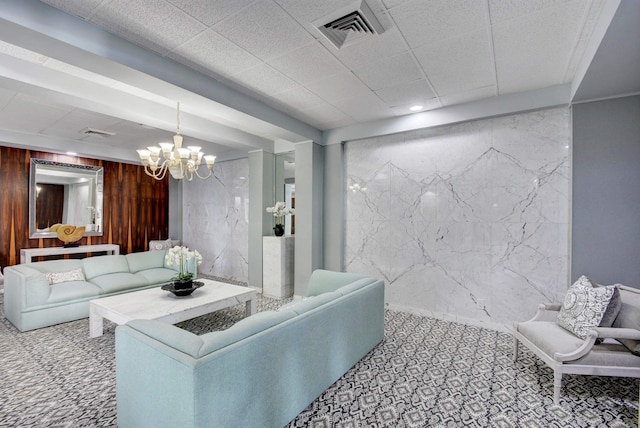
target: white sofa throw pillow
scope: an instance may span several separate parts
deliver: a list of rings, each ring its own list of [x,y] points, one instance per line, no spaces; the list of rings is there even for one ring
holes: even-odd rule
[[[606,286],[594,287],[590,280],[585,276],[581,276],[568,290],[561,309],[556,321],[557,324],[581,338],[585,339],[590,331],[595,327],[599,326],[615,291],[615,286]]]
[[[85,277],[82,271],[83,270],[79,268],[70,271],[64,272],[58,272],[46,273],[45,275],[50,285],[52,285],[64,282],[75,281],[85,281]]]

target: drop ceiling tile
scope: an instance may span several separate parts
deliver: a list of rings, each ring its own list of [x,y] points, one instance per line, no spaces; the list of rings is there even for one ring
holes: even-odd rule
[[[362,96],[340,100],[336,102],[332,103],[335,107],[344,112],[359,122],[363,122],[381,119],[390,116],[392,113],[385,103],[381,100],[373,93],[369,93],[369,94]]]
[[[495,84],[495,72],[493,66],[489,36],[487,30],[482,30],[422,46],[414,50],[415,55],[433,86],[439,96],[462,92]]]
[[[401,106],[408,106],[420,104],[424,105],[426,101],[435,97],[434,93],[430,88],[428,83],[423,79],[392,86],[375,91],[376,95],[390,107]]]
[[[418,80],[423,77],[422,73],[411,55],[407,52],[402,54],[379,61],[353,71],[355,75],[365,83],[371,90],[376,90],[388,87],[402,83],[406,83]]]
[[[9,101],[2,110],[2,114],[0,114],[0,128],[4,128],[24,132],[37,133],[53,124],[68,114],[73,109],[55,104],[49,103],[44,100],[22,94],[18,94]],[[29,111],[29,115],[24,113]]]
[[[236,13],[254,1],[255,0],[218,0],[214,1],[208,0],[167,0],[171,3],[207,26],[211,26],[220,21]]]
[[[331,129],[333,127],[345,126],[354,122],[354,120],[346,114],[330,104],[322,104],[309,108],[302,111],[295,117],[321,130]]]
[[[558,7],[544,9],[537,13],[514,19],[493,26],[493,35],[499,94],[523,91],[561,84],[564,79],[574,47],[574,43],[581,31],[581,24],[584,8],[571,4],[564,4]]]
[[[99,5],[104,1],[102,0],[41,0],[41,1],[61,10],[84,19],[91,17],[91,16]]]
[[[309,83],[304,86],[325,100],[331,103],[343,99],[367,95],[371,93],[370,89],[350,71],[346,71],[328,77],[324,79]]]
[[[211,29],[201,33],[175,49],[169,56],[173,57],[174,54],[202,67],[213,70],[216,74],[224,76],[234,75],[251,68],[261,65],[262,61],[252,55],[248,52],[228,40]]]
[[[289,52],[282,56],[270,60],[268,64],[302,85],[325,78],[329,76],[347,71],[345,67],[319,43],[313,41],[313,43]]]
[[[425,44],[431,43],[488,27],[487,7],[485,1],[453,0],[415,0],[406,2],[392,9],[390,13],[410,47],[415,48]]]
[[[236,83],[244,86],[258,93],[265,95],[270,95],[283,92],[297,86],[297,84],[286,76],[264,63],[258,66],[244,71],[232,76],[228,79]]]
[[[491,23],[494,24],[538,12],[544,9],[557,6],[563,3],[585,3],[583,0],[541,0],[531,1],[525,0],[515,1],[493,0],[489,0],[489,10]]]
[[[305,88],[300,86],[298,86],[286,91],[272,95],[272,97],[277,102],[285,106],[287,110],[294,109],[306,110],[307,109],[325,103],[325,101]]]
[[[388,57],[392,57],[408,51],[408,47],[402,36],[397,28],[392,28],[379,35],[361,40],[362,41],[337,49],[329,41],[323,38],[319,40],[326,47],[344,64],[352,70],[364,67],[370,64]]]
[[[78,109],[76,109],[49,126],[41,130],[42,134],[71,139],[83,139],[87,137],[81,132],[89,128],[104,130],[110,132],[116,132],[117,125],[123,122],[122,119]],[[117,141],[117,138],[112,139]]]
[[[300,26],[300,24],[296,21],[274,2],[269,0],[262,0],[254,3],[227,19],[217,24],[213,27],[217,32],[264,61],[277,57],[308,44],[314,40],[312,36]]]
[[[11,100],[11,99],[17,95],[17,92],[0,87],[0,112]]]
[[[443,106],[449,106],[457,104],[461,104],[492,97],[497,95],[497,85],[492,85],[483,88],[479,88],[467,91],[462,92],[458,92],[440,97],[440,100]]]
[[[111,0],[103,4],[91,19],[92,22],[110,32],[120,36],[132,42],[160,53],[165,54],[206,29],[204,25],[166,1],[160,0]],[[148,12],[153,9],[153,13]]]

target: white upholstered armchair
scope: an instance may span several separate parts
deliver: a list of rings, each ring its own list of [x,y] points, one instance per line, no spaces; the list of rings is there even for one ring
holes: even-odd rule
[[[629,377],[640,378],[640,290],[620,285],[615,285],[619,293],[621,304],[611,327],[596,326],[588,329],[584,338],[580,337],[558,324],[555,319],[563,308],[560,304],[541,304],[536,314],[531,320],[514,324],[514,362],[518,357],[518,344],[521,343],[529,349],[554,371],[554,403],[558,405],[563,374],[573,374]],[[566,297],[564,305],[568,306]]]

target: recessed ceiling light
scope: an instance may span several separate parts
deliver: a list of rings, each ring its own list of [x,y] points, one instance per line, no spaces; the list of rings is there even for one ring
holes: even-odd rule
[[[77,153],[76,152],[72,152],[68,151],[70,152],[66,152],[66,155],[73,156],[77,156]]]
[[[422,110],[423,106],[421,105],[415,105],[411,107],[410,108],[409,110],[416,112]]]

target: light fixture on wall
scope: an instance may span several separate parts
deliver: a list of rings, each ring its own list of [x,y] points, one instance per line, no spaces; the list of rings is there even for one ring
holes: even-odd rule
[[[180,134],[180,104],[178,101],[177,106],[177,120],[176,135],[173,136],[173,143],[167,142],[162,142],[157,146],[150,146],[145,149],[141,149],[137,150],[140,159],[145,168],[145,173],[157,180],[163,180],[168,170],[174,179],[179,180],[186,178],[189,182],[196,176],[202,179],[210,178],[213,174],[213,168],[216,157],[211,155],[204,155],[199,146],[189,146],[185,148],[182,147],[183,138]],[[199,171],[203,158],[208,172],[206,175],[200,175]]]

